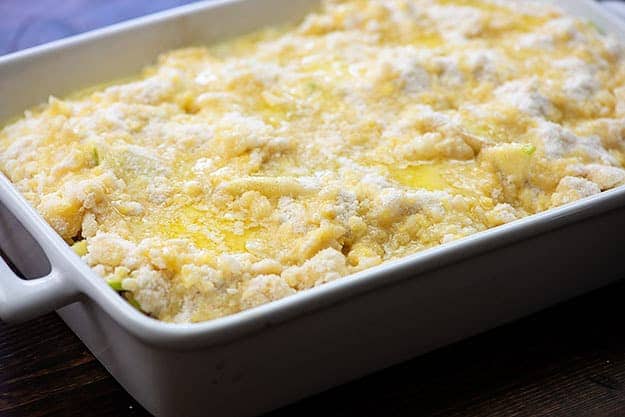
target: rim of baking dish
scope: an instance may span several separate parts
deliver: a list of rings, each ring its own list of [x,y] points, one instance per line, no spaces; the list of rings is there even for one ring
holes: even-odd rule
[[[419,275],[438,268],[456,263],[467,258],[485,253],[625,206],[625,185],[569,204],[530,216],[407,256],[324,284],[263,305],[212,320],[196,323],[170,323],[151,318],[133,307],[117,293],[81,259],[73,251],[41,217],[37,219],[57,238],[60,252],[79,274],[73,274],[72,279],[79,289],[96,302],[120,325],[146,342],[168,345],[173,348],[191,348],[201,345],[225,343],[255,331],[266,329],[298,316],[344,301],[351,297],[394,284],[406,279],[420,279]]]

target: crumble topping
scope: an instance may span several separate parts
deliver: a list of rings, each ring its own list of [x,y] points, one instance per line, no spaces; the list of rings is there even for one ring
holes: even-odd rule
[[[0,169],[93,270],[144,312],[164,321],[192,322],[212,319],[276,300],[361,270],[622,185],[625,181],[625,76],[622,45],[593,26],[546,4],[497,0],[329,0],[295,27],[267,29],[208,48],[188,48],[167,53],[135,80],[93,90],[64,99],[53,98],[0,130]]]

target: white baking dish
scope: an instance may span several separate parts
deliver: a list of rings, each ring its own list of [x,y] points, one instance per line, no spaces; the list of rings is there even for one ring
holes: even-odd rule
[[[258,414],[538,310],[613,281],[625,272],[622,249],[625,243],[625,188],[616,189],[347,277],[267,305],[205,323],[187,325],[162,323],[135,311],[88,268],[13,188],[7,179],[0,175],[0,199],[41,245],[51,264],[51,272],[43,278],[27,281],[19,279],[0,258],[0,319],[17,322],[57,309],[59,314],[111,373],[146,409],[159,416],[241,416]],[[159,52],[186,45],[209,43],[221,37],[239,34],[261,26],[296,19],[316,5],[316,0],[238,0],[194,4],[0,58],[0,121],[46,99],[49,94],[62,95],[81,88],[131,74],[153,61]],[[562,7],[625,39],[625,26],[588,0],[560,1]],[[23,236],[14,232],[7,214],[0,209],[0,238],[5,246],[19,247]]]

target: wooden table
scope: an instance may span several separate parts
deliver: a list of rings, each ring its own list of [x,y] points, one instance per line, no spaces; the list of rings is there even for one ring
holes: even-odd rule
[[[273,417],[292,416],[598,416],[624,416],[625,410],[625,281],[539,314],[418,358],[272,413]],[[51,314],[26,324],[12,326],[0,324],[0,417],[71,416],[144,416],[148,415],[108,374],[56,315]],[[106,2],[91,0],[42,0],[36,1],[1,0],[0,5],[0,54],[178,4],[189,2],[184,0],[110,0]]]
[[[625,281],[520,321],[442,349],[303,401],[273,413],[272,417],[408,416],[624,416],[625,409]],[[115,417],[148,415],[108,374],[56,315],[52,314],[26,324],[10,326],[0,324],[0,415],[5,417],[74,416]]]

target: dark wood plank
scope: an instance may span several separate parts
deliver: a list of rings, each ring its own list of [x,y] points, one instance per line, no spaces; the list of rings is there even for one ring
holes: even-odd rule
[[[414,416],[625,416],[625,321],[625,281],[615,285],[514,323],[423,356],[271,413],[270,417],[297,416]],[[108,374],[56,315],[52,314],[22,325],[0,325],[0,415],[9,417],[52,416],[144,416],[148,415]]]
[[[97,415],[139,416],[148,414],[139,407],[110,376],[73,334],[54,313],[22,325],[0,325],[0,416],[46,416],[55,415],[74,416]]]
[[[624,310],[625,282],[613,286],[509,325],[445,348],[290,407],[273,414],[278,417],[294,414],[305,416],[323,415],[346,416],[364,414],[374,416],[396,415],[447,416],[598,416],[625,415],[625,334],[620,329],[624,323]]]

